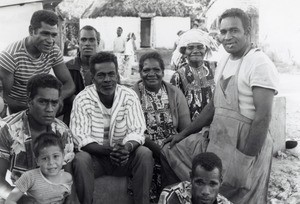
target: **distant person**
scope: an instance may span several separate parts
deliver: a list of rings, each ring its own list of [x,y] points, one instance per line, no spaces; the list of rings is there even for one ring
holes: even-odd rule
[[[62,54],[59,48],[55,43],[55,39],[58,34],[58,17],[54,12],[47,10],[40,10],[33,13],[29,28],[29,36],[8,46],[5,50],[0,53],[0,80],[2,81],[4,90],[4,98],[8,105],[11,112],[14,113],[26,109],[27,107],[26,86],[30,77],[36,74],[45,73],[49,73],[53,69],[55,75],[63,84],[61,95],[61,105],[63,100],[73,94],[75,86],[68,70],[64,63]]]
[[[117,58],[118,62],[119,69],[119,73],[122,73],[124,69],[123,60],[124,62],[124,54],[126,46],[126,39],[122,37],[123,30],[122,27],[118,27],[117,30],[117,36],[114,40],[113,45],[113,52]]]
[[[180,37],[184,32],[185,31],[181,30],[177,32],[177,38],[174,43],[174,46],[173,51],[175,51],[179,42],[180,38]]]
[[[194,157],[192,163],[192,168],[190,174],[190,181],[184,181],[164,188],[160,196],[159,204],[230,204],[232,203],[219,193],[220,188],[222,184],[223,177],[222,162],[220,158],[216,154],[209,152],[204,152],[206,153],[201,153]]]
[[[126,79],[130,78],[132,73],[132,68],[134,61],[135,58],[136,44],[135,42],[136,38],[134,33],[129,33],[127,36],[125,47],[124,58],[123,64],[123,68],[124,68],[120,74],[122,76]]]
[[[38,167],[35,158],[33,150],[33,143],[36,138],[43,133],[54,133],[62,138],[64,146],[64,169],[70,172],[71,167],[70,163],[74,156],[73,148],[74,150],[73,137],[71,131],[64,123],[55,117],[59,107],[59,100],[62,84],[53,75],[47,74],[37,74],[28,81],[27,87],[28,109],[11,115],[0,121],[0,193],[0,198],[6,199],[13,188],[5,179],[6,173],[9,169],[11,173],[11,179],[13,183],[18,180],[23,173],[27,171]],[[25,204],[25,200],[29,198],[24,195],[19,203]]]
[[[182,55],[179,50],[178,45],[181,35],[185,32],[181,30],[177,32],[177,38],[174,43],[173,51],[171,59],[171,66],[175,71],[178,70],[180,64],[183,64],[180,62],[182,59]]]
[[[103,39],[102,40],[100,32],[97,32],[97,41],[98,45],[96,51],[97,52],[104,51],[105,49],[105,43]]]
[[[93,26],[86,25],[80,29],[79,34],[79,51],[77,56],[66,63],[71,75],[75,85],[75,90],[74,95],[68,98],[64,101],[64,108],[62,112],[64,114],[63,121],[68,125],[69,125],[72,106],[73,101],[76,95],[81,91],[87,86],[92,84],[92,77],[89,66],[89,61],[91,56],[95,54],[98,46],[97,39],[98,32]]]
[[[80,150],[75,156],[73,161],[74,179],[78,197],[80,202],[86,204],[92,204],[93,200],[94,184],[95,178],[106,175],[110,175],[119,177],[128,176],[133,176],[132,182],[134,201],[135,204],[149,204],[149,191],[152,177],[153,167],[153,162],[152,153],[147,147],[143,146],[145,140],[144,133],[146,128],[145,121],[141,106],[137,96],[133,90],[118,84],[119,79],[117,59],[114,54],[106,52],[99,52],[91,57],[90,62],[90,68],[94,84],[87,87],[77,95],[74,101],[71,116],[70,127],[74,135],[74,141]],[[117,196],[115,192],[111,192],[111,196]]]
[[[69,33],[67,36],[66,40],[64,44],[64,56],[75,56],[77,53],[78,46],[78,42],[77,41],[72,33]]]
[[[62,169],[64,160],[64,148],[62,139],[54,133],[44,133],[39,136],[33,141],[33,149],[35,157],[37,161],[38,168],[30,170],[22,174],[22,175],[15,183],[15,187],[10,193],[5,203],[6,204],[16,204],[25,193],[29,196],[33,198],[35,202],[40,203],[48,203],[63,204],[71,193],[72,177],[70,173],[66,172]]]

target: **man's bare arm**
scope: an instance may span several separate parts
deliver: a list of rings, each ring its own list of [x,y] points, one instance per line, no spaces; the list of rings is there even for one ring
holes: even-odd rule
[[[8,105],[10,109],[13,113],[23,110],[27,108],[27,105],[13,99],[8,96],[10,92],[14,82],[14,78],[13,74],[4,69],[0,67],[0,80],[2,81],[3,87],[3,96],[5,101]]]
[[[71,96],[72,96],[75,91],[75,85],[68,69],[65,64],[66,63],[61,63],[52,68],[54,72],[54,73],[57,78],[61,81],[63,85],[61,95],[61,99],[63,100]]]
[[[271,119],[274,94],[274,90],[258,87],[254,87],[253,90],[253,98],[255,109],[255,116],[253,120],[251,125],[249,134],[245,149],[241,151],[247,155],[252,156],[257,156],[260,151],[265,141]]]

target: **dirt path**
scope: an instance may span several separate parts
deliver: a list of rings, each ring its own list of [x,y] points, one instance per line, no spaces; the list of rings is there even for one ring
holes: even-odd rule
[[[279,203],[288,204],[296,204],[300,203],[300,159],[286,151],[282,151],[284,152],[280,152],[278,156],[273,158],[271,174],[269,186],[269,191],[268,196],[270,204],[275,204]],[[296,140],[300,142],[300,77],[300,73],[296,73],[292,74],[280,74],[280,87],[279,92],[281,96],[285,96],[287,104],[286,105],[287,114],[286,117],[286,138],[290,138]]]

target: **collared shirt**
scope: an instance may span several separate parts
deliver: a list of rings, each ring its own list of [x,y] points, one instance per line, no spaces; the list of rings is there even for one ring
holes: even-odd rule
[[[121,143],[125,144],[127,141],[132,140],[137,141],[141,146],[144,142],[144,132],[146,128],[143,112],[138,98],[136,94],[133,90],[121,85],[117,85],[116,87],[114,99],[111,111],[111,116],[109,132],[110,144],[111,148],[115,143]],[[103,112],[95,85],[88,86],[75,97],[71,114],[70,128],[74,136],[74,142],[78,147],[79,149],[88,144],[95,142],[103,146],[104,136],[104,123]]]
[[[11,176],[13,181],[17,180],[21,175],[23,173],[28,170],[33,169],[37,167],[33,150],[32,140],[30,130],[28,119],[27,110],[13,114],[5,118],[1,121],[0,130],[0,158],[7,160],[10,164],[9,169],[12,173]],[[48,129],[53,132],[62,137],[65,145],[64,153],[65,155],[64,160],[64,164],[70,162],[74,157],[74,147],[71,130],[66,126],[63,122],[56,118]]]
[[[191,190],[192,186],[190,182],[186,181],[185,181],[170,186],[163,189],[162,194],[161,192],[160,198],[158,204],[192,204],[192,202],[191,197],[192,199]],[[226,199],[226,198],[219,194],[218,193],[217,198],[213,204],[232,204],[231,202]]]
[[[0,67],[13,74],[14,78],[14,82],[12,88],[9,93],[9,96],[13,99],[19,101],[25,105],[27,101],[26,93],[26,89],[27,83],[30,77],[37,74],[45,73],[49,73],[52,68],[62,63],[63,63],[63,57],[61,52],[58,46],[55,44],[49,53],[43,53],[37,58],[33,58],[27,51],[25,46],[25,42],[26,38],[23,39],[23,40],[15,42],[9,45],[5,50],[0,53]]]

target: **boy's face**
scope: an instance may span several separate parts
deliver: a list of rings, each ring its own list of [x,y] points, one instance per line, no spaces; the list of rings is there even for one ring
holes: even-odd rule
[[[53,177],[57,175],[62,168],[64,159],[62,151],[58,146],[49,146],[40,150],[39,155],[37,159],[37,163],[39,167],[40,166],[41,171],[46,178]]]
[[[191,178],[192,184],[192,197],[193,203],[198,204],[213,204],[217,197],[219,190],[222,181],[221,181],[219,169],[216,168],[211,171],[208,171],[204,169],[201,165],[200,165],[196,167],[194,176],[195,177]]]

